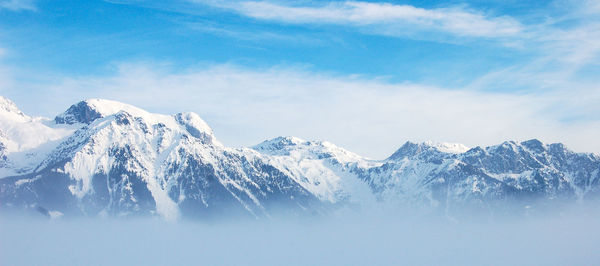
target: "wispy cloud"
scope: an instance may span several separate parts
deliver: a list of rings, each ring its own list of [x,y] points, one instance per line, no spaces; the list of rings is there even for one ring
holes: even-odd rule
[[[588,91],[588,97],[600,97],[600,86],[597,81],[598,77],[596,73],[599,66],[600,52],[600,1],[584,1],[558,7],[564,10],[540,24],[527,26],[526,33],[512,40],[520,43],[521,47],[515,48],[526,52],[530,55],[530,59],[521,61],[517,64],[493,71],[474,80],[470,87],[474,89],[501,90],[527,90],[539,91],[543,90],[549,93],[560,93],[578,91]],[[591,74],[585,74],[586,69],[592,69]]]
[[[246,1],[233,3],[225,1],[211,1],[195,0],[198,2],[232,10],[246,16],[257,19],[295,24],[305,24],[312,23],[345,25],[366,28],[390,35],[405,35],[416,30],[439,32],[444,32],[460,36],[495,37],[510,36],[521,32],[521,26],[519,22],[507,16],[488,16],[482,13],[458,7],[448,8],[427,9],[406,5],[398,5],[387,3],[377,3],[356,1],[334,2],[318,5],[288,5],[280,3],[261,1]]]
[[[30,103],[25,111],[36,109],[52,116],[78,100],[91,97],[103,97],[131,103],[153,111],[171,113],[183,111],[196,111],[213,126],[218,138],[228,145],[248,146],[277,135],[296,135],[303,138],[328,140],[361,154],[381,159],[390,154],[406,140],[419,141],[431,140],[461,142],[470,146],[495,144],[508,139],[522,140],[536,137],[548,142],[560,141],[579,151],[600,151],[600,145],[596,140],[600,127],[598,97],[580,97],[583,92],[576,88],[571,91],[551,94],[543,93],[515,94],[466,90],[454,90],[417,84],[391,83],[376,79],[351,76],[339,76],[313,72],[304,68],[280,67],[261,69],[250,69],[233,65],[217,65],[174,71],[167,65],[135,63],[118,65],[118,72],[111,76],[59,77],[49,80],[41,80],[34,84],[21,84],[8,92],[19,103]],[[27,92],[32,90],[39,92],[33,95]]]
[[[0,0],[0,10],[5,9],[13,11],[20,11],[24,10],[29,11],[35,11],[37,10],[33,0]]]
[[[324,45],[325,41],[321,38],[310,35],[306,35],[283,33],[267,30],[256,30],[237,27],[220,25],[216,23],[200,22],[178,22],[189,28],[196,31],[224,37],[253,42],[263,42],[267,41],[272,42],[284,42],[292,44],[308,46],[317,46]]]
[[[502,38],[501,42],[514,42],[514,49],[523,51],[528,57],[502,69],[497,69],[476,79],[463,89],[430,86],[426,84],[392,83],[377,78],[357,77],[350,74],[336,75],[289,66],[253,69],[242,66],[219,64],[176,71],[167,65],[143,62],[118,64],[118,71],[108,76],[80,76],[46,73],[19,73],[23,78],[15,78],[12,68],[0,68],[1,93],[12,98],[33,114],[54,115],[82,98],[103,97],[131,103],[158,112],[196,111],[214,127],[221,141],[231,145],[247,146],[276,135],[296,135],[303,138],[329,140],[364,155],[381,158],[389,154],[405,140],[429,140],[461,142],[471,146],[494,144],[507,139],[540,138],[545,141],[561,141],[579,151],[600,151],[597,135],[600,130],[600,88],[593,71],[586,79],[581,77],[582,69],[598,67],[600,48],[600,15],[597,2],[589,1],[584,5],[571,7],[559,15],[532,25],[518,22],[508,17],[486,15],[466,8],[428,9],[397,5],[360,2],[337,2],[318,6],[314,5],[296,6],[271,2],[241,2],[234,6],[229,2],[218,1],[209,4],[250,17],[275,23],[347,25],[365,30],[375,25],[381,30],[412,28],[444,32],[461,36]],[[242,26],[233,29],[219,24],[203,24],[196,29],[237,39],[258,42],[277,39],[294,42],[294,35],[265,34],[254,36]],[[465,17],[490,26],[485,29],[499,27],[496,34],[486,30],[463,30],[455,20],[468,21]],[[500,28],[512,29],[503,33]],[[197,15],[190,15],[191,22]],[[270,14],[266,8],[273,8]]]

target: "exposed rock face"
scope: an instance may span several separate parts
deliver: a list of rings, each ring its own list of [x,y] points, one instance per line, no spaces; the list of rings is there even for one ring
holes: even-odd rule
[[[96,110],[86,101],[83,101],[71,106],[67,111],[62,114],[55,117],[55,122],[58,124],[73,124],[78,123],[89,124],[98,118],[102,118],[102,114],[101,114]]]
[[[468,149],[464,145],[443,143],[406,143],[386,160],[369,160],[327,142],[307,141],[293,137],[280,137],[266,141],[250,149],[234,149],[223,146],[215,137],[212,130],[196,113],[180,113],[172,116],[149,113],[133,106],[111,101],[94,99],[77,103],[53,120],[29,118],[9,100],[2,98],[0,112],[0,205],[4,208],[39,208],[68,215],[107,216],[158,215],[170,220],[185,217],[207,219],[237,215],[253,217],[268,217],[274,214],[309,215],[325,213],[346,206],[399,206],[452,215],[465,209],[496,213],[542,206],[589,201],[600,197],[600,157],[593,154],[573,153],[560,144],[547,145],[537,140],[518,142],[508,141],[496,146]],[[36,133],[24,138],[28,131]]]

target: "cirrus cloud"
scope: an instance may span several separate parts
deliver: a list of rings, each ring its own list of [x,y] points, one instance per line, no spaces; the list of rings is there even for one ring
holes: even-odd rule
[[[35,11],[37,10],[35,5],[33,1],[31,0],[0,0],[0,10],[2,9],[6,9],[12,11],[20,11],[24,10],[31,11]]]
[[[303,24],[312,23],[346,25],[365,28],[389,35],[403,35],[416,30],[421,30],[439,32],[444,32],[461,36],[486,37],[500,37],[513,35],[521,31],[521,26],[519,22],[507,16],[493,17],[475,11],[464,9],[459,7],[428,9],[407,5],[399,5],[388,3],[377,3],[357,1],[331,2],[324,5],[289,5],[264,1],[246,1],[233,3],[225,1],[213,1],[195,0],[198,2],[232,10],[242,15],[257,19],[294,24]]]

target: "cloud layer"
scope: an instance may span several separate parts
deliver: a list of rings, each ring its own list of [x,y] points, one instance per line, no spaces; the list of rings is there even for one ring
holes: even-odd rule
[[[50,116],[62,111],[75,102],[85,98],[100,97],[127,102],[153,111],[170,113],[192,111],[199,113],[215,130],[218,138],[226,144],[236,146],[250,146],[268,138],[284,135],[294,135],[302,138],[327,140],[363,155],[381,159],[388,156],[405,141],[437,141],[460,142],[470,146],[496,144],[505,140],[524,140],[537,137],[546,142],[563,142],[578,151],[600,151],[600,145],[596,140],[600,127],[598,116],[600,98],[597,93],[582,97],[586,91],[573,89],[567,93],[542,93],[512,94],[485,92],[474,90],[456,90],[413,84],[396,84],[372,78],[318,74],[302,68],[282,67],[263,69],[250,69],[233,65],[214,65],[175,71],[167,65],[140,63],[118,64],[118,71],[112,76],[56,77],[51,80],[40,80],[26,85],[20,84],[20,90],[5,90],[1,92],[14,99],[27,111]],[[30,96],[27,90],[44,92]]]
[[[388,3],[377,3],[357,1],[334,2],[318,5],[293,5],[263,1],[247,1],[231,3],[226,1],[208,1],[196,0],[198,2],[232,10],[240,14],[257,19],[278,22],[296,24],[306,24],[311,23],[345,25],[365,28],[392,35],[406,35],[412,32],[420,30],[451,33],[459,36],[498,37],[513,35],[521,31],[521,24],[512,18],[503,16],[499,17],[487,16],[481,13],[457,7],[449,8],[426,9],[407,5],[399,5]]]
[[[6,9],[12,11],[22,11],[20,10],[36,11],[36,8],[33,1],[31,0],[0,0],[0,10],[2,9]]]
[[[348,74],[330,74],[322,67],[304,68],[291,64],[260,68],[219,63],[184,68],[162,63],[134,61],[116,63],[114,72],[109,74],[87,74],[52,73],[42,69],[26,69],[0,62],[0,93],[15,100],[27,112],[38,115],[53,116],[65,110],[69,105],[86,98],[99,97],[123,101],[157,112],[171,113],[194,110],[207,120],[225,144],[236,146],[248,146],[278,135],[295,135],[302,138],[328,140],[363,155],[379,158],[387,157],[406,140],[421,141],[426,140],[460,142],[470,146],[495,144],[508,139],[520,140],[539,138],[546,142],[563,142],[575,150],[600,152],[597,134],[600,130],[600,89],[597,76],[600,47],[600,9],[597,0],[564,6],[564,11],[536,24],[525,23],[508,16],[495,16],[463,7],[426,9],[405,5],[365,2],[333,2],[326,4],[293,5],[289,2],[249,1],[238,2],[197,0],[204,7],[208,5],[249,18],[275,24],[279,27],[305,25],[335,25],[352,27],[362,32],[400,36],[406,32],[441,32],[461,37],[492,39],[506,46],[504,52],[520,51],[528,57],[513,64],[500,66],[458,88],[432,86],[428,83],[389,82],[376,76],[365,77]],[[214,24],[191,23],[206,32],[224,35],[244,41],[267,42],[275,40],[306,44],[297,36],[280,31],[275,34],[256,34],[235,23],[237,30],[223,27],[218,19]],[[28,2],[11,0],[0,3],[10,10],[26,9]],[[0,49],[0,60],[13,51]],[[194,21],[197,15],[184,13],[187,21]],[[482,42],[483,46],[497,45]],[[412,62],[396,62],[405,65]]]

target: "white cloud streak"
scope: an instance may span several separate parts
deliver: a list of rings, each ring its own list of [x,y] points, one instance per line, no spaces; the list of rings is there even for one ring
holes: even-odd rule
[[[37,10],[33,0],[0,0],[0,10],[2,9],[6,9],[12,11],[35,11]]]
[[[480,84],[483,79],[492,80],[487,86],[496,86],[495,83],[506,83],[513,78],[513,83],[528,83],[517,79],[523,76],[537,76],[539,79],[528,79],[540,83],[549,83],[560,78],[567,79],[581,69],[591,64],[597,64],[600,52],[600,1],[592,0],[569,2],[556,2],[552,5],[559,11],[550,16],[538,17],[536,24],[524,24],[511,16],[494,16],[463,7],[427,9],[406,5],[352,1],[338,1],[316,4],[293,5],[288,1],[243,1],[239,2],[202,0],[189,0],[196,3],[200,3],[229,10],[251,18],[278,23],[296,24],[337,25],[352,27],[363,33],[406,38],[436,40],[443,42],[462,42],[466,40],[487,39],[494,39],[496,44],[537,55],[530,63],[523,62],[502,70],[496,70],[473,83]],[[509,75],[493,80],[489,78],[499,72]],[[539,88],[538,83],[528,88]],[[540,75],[552,78],[543,79]]]
[[[286,67],[254,70],[232,65],[217,65],[174,72],[165,66],[142,64],[120,64],[118,74],[106,77],[64,77],[27,85],[21,92],[7,91],[23,109],[52,116],[83,98],[100,97],[123,101],[157,112],[173,113],[183,111],[196,111],[214,128],[218,138],[226,144],[236,146],[248,146],[278,135],[295,135],[303,138],[327,140],[360,154],[377,158],[387,157],[406,140],[417,141],[433,140],[465,143],[470,146],[496,144],[509,139],[520,140],[538,138],[546,142],[563,142],[578,151],[600,151],[600,144],[596,140],[600,129],[598,96],[586,97],[576,93],[536,94],[512,94],[486,93],[469,90],[451,90],[414,84],[393,84],[375,79],[317,74],[306,70]],[[565,121],[574,116],[581,116],[582,105],[590,116],[574,121]],[[29,95],[28,90],[43,91],[45,87],[45,93]]]
[[[378,3],[355,1],[333,2],[323,5],[297,6],[264,1],[246,1],[233,3],[225,1],[211,1],[195,0],[198,2],[236,11],[240,14],[256,19],[295,24],[306,24],[310,23],[346,25],[364,28],[368,30],[372,30],[391,35],[406,35],[416,30],[436,32],[444,32],[461,36],[486,37],[499,37],[515,35],[521,31],[521,26],[519,22],[507,16],[495,17],[487,16],[481,13],[456,7],[450,8],[427,9],[406,5],[398,5],[387,3]]]
[[[215,129],[218,138],[228,145],[247,146],[278,135],[295,135],[303,138],[328,140],[363,155],[379,158],[389,155],[406,140],[419,141],[426,140],[460,142],[470,146],[495,144],[504,140],[538,138],[546,142],[563,142],[578,151],[600,152],[597,135],[600,130],[600,90],[596,77],[586,82],[573,77],[585,65],[596,64],[600,47],[600,35],[597,16],[600,9],[588,8],[567,14],[584,21],[569,27],[543,25],[533,28],[516,23],[520,40],[530,49],[537,47],[539,56],[534,61],[492,72],[476,80],[466,89],[459,90],[404,83],[395,84],[375,79],[314,73],[305,69],[282,67],[251,70],[240,66],[218,65],[174,71],[167,66],[150,63],[119,64],[117,73],[110,76],[69,76],[40,73],[21,74],[28,78],[14,78],[11,68],[0,65],[0,93],[14,99],[27,112],[51,116],[63,111],[71,104],[85,98],[98,97],[119,100],[158,112],[194,111],[204,117]],[[281,5],[271,14],[261,13],[260,5],[275,5],[265,2],[244,2],[235,7],[257,18],[279,21],[285,18],[278,18],[288,11],[292,16],[283,23],[346,23],[358,26],[376,24],[412,23],[431,24],[432,29],[473,36],[487,36],[483,30],[476,35],[451,27],[450,18],[438,13],[448,9],[428,10],[388,4],[364,4],[373,10],[359,9],[354,2],[343,2],[317,7],[296,7]],[[493,22],[497,19],[467,12],[475,18]],[[526,88],[516,93],[505,88]],[[596,7],[597,2],[588,2],[589,6]],[[404,8],[380,8],[386,5]]]
[[[508,91],[545,91],[551,94],[568,94],[597,99],[600,103],[600,85],[598,85],[598,75],[593,74],[600,65],[600,21],[600,1],[582,1],[562,8],[566,9],[561,14],[549,19],[547,23],[527,27],[526,33],[513,41],[519,42],[522,47],[518,48],[532,55],[532,59],[522,61],[517,64],[509,66],[503,69],[495,70],[474,80],[469,87],[473,89],[478,89]]]

